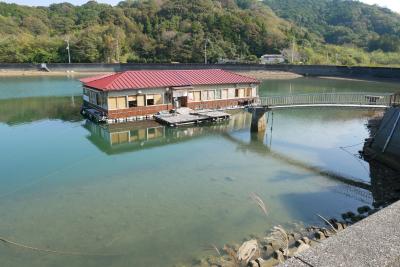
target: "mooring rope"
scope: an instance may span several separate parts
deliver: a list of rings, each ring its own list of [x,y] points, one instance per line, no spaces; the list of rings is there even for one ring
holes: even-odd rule
[[[67,165],[62,168],[57,169],[47,174],[36,179],[29,183],[26,183],[15,189],[4,194],[0,195],[0,199],[4,198],[19,192],[26,189],[30,187],[32,187],[42,182],[51,177],[71,169],[77,165],[80,164],[85,161],[98,157],[100,155],[95,155],[91,156],[88,156],[73,162],[71,164]]]
[[[4,243],[12,245],[21,248],[34,251],[41,252],[56,254],[62,255],[77,256],[98,256],[102,257],[117,256],[121,256],[125,254],[97,254],[85,253],[69,251],[52,250],[48,249],[39,248],[26,245],[16,242],[12,241],[0,236],[0,240]]]

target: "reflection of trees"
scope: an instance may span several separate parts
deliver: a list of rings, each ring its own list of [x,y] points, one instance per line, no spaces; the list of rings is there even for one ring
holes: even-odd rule
[[[82,104],[82,99],[79,97],[64,96],[66,97],[40,97],[20,98],[0,100],[0,121],[10,125],[31,122],[46,119],[57,119],[65,121],[78,121],[82,119],[80,112],[80,108]]]

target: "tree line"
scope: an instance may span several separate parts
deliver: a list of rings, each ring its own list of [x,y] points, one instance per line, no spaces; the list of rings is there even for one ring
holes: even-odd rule
[[[78,7],[68,3],[54,4],[47,7],[31,7],[12,4],[0,3],[0,62],[68,62],[67,41],[72,62],[142,62],[146,63],[171,62],[204,62],[203,50],[207,44],[208,61],[212,63],[222,59],[234,59],[239,61],[256,62],[261,55],[268,53],[280,53],[286,48],[297,55],[294,63],[300,63],[393,65],[400,64],[396,61],[400,49],[398,48],[399,17],[390,18],[394,15],[382,9],[361,4],[373,10],[367,15],[370,19],[376,12],[381,20],[375,23],[372,30],[360,32],[353,24],[359,20],[370,25],[361,16],[327,16],[330,22],[316,18],[303,16],[297,19],[293,12],[286,9],[292,4],[294,9],[300,0],[269,0],[262,2],[255,0],[132,0],[121,2],[115,6],[90,1]],[[346,34],[348,28],[354,28],[353,34]],[[334,12],[348,12],[345,7]],[[352,23],[346,28],[345,23],[346,19]],[[352,7],[352,1],[343,1]],[[338,17],[342,18],[342,22],[335,22]],[[306,0],[310,2],[319,2],[319,0]],[[322,0],[328,2],[337,0]]]

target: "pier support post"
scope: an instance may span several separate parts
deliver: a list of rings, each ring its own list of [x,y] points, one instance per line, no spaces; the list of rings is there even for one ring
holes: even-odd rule
[[[268,107],[262,106],[258,106],[260,107],[252,107],[248,108],[248,111],[252,113],[251,130],[252,133],[265,133],[266,127],[267,129],[266,116],[265,117],[267,111],[268,112],[270,109]]]

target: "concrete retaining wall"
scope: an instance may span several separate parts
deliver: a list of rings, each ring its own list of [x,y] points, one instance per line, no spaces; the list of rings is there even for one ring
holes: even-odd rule
[[[400,107],[395,107],[388,110],[385,114],[381,123],[381,125],[376,135],[372,144],[372,148],[378,151],[382,151],[391,134],[394,128],[393,136],[392,134],[390,141],[387,146],[385,153],[395,157],[400,157],[400,121],[396,122],[400,115]]]
[[[46,64],[51,71],[85,71],[89,72],[108,71],[138,70],[145,69],[193,69],[216,68],[237,71],[266,70],[271,71],[285,71],[307,76],[330,76],[337,77],[360,78],[383,78],[400,80],[400,68],[361,67],[332,66],[316,65],[271,65],[249,64],[164,64],[113,64],[91,63],[75,63],[71,64],[57,63]],[[0,70],[21,70],[25,71],[32,70],[38,70],[41,64],[6,64],[0,63]]]

